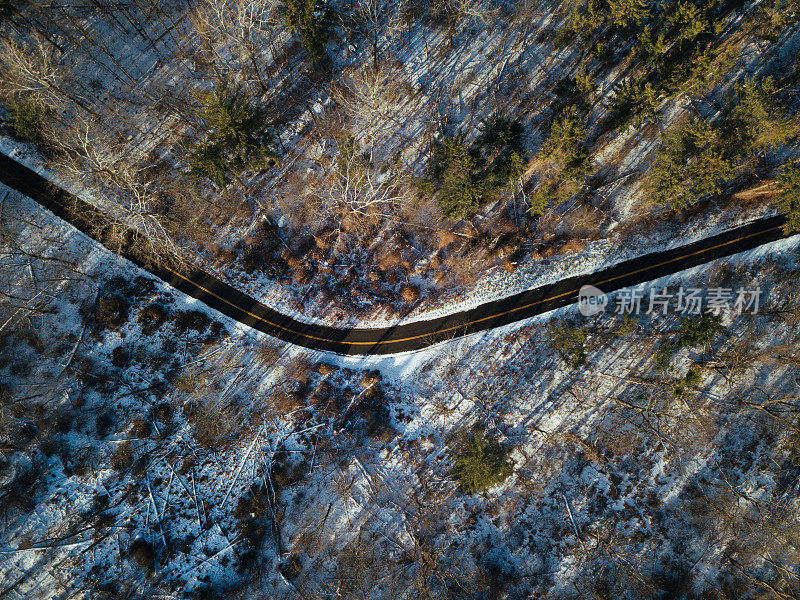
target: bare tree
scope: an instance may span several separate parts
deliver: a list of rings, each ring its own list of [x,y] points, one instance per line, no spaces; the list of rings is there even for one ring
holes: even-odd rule
[[[169,231],[162,216],[154,212],[153,205],[158,183],[147,175],[147,168],[130,156],[132,150],[121,143],[108,131],[97,126],[92,119],[82,118],[66,129],[57,141],[59,152],[55,168],[67,179],[84,183],[89,180],[95,187],[107,192],[113,200],[104,202],[102,208],[109,218],[97,223],[99,236],[112,250],[121,251],[130,248],[146,261],[164,266],[179,267],[185,263],[182,252]]]
[[[391,217],[395,207],[406,198],[408,191],[408,177],[401,165],[383,170],[369,160],[369,156],[361,151],[355,142],[349,140],[339,144],[339,158],[328,169],[325,177],[310,193],[319,200],[324,210],[329,214],[336,214],[348,218],[357,226],[370,221],[381,220]]]
[[[226,65],[232,60],[236,61],[239,73],[246,79],[253,77],[257,80],[262,93],[266,93],[269,88],[265,79],[268,74],[260,64],[262,51],[272,43],[281,30],[277,27],[276,4],[268,0],[204,0],[194,9],[193,18],[196,31],[201,35],[208,50],[213,52],[219,65]],[[220,73],[219,66],[214,65],[219,77]]]

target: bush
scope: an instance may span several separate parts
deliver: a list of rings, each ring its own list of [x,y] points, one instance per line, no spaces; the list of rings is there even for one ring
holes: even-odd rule
[[[128,551],[129,556],[146,572],[148,576],[153,574],[155,567],[155,551],[153,545],[146,541],[141,539],[135,539],[130,545]]]
[[[153,417],[164,425],[168,426],[172,423],[174,415],[174,410],[171,404],[165,402],[161,402],[154,407],[153,412]]]
[[[251,548],[256,548],[268,531],[271,525],[272,513],[269,500],[269,491],[265,484],[253,484],[248,492],[239,499],[233,513],[237,521],[237,527],[241,536],[249,542]]]
[[[46,148],[48,144],[44,133],[47,129],[48,109],[44,104],[33,96],[15,96],[9,103],[9,108],[12,126],[15,134],[23,140],[28,141],[40,148]],[[0,19],[4,9],[0,4]]]
[[[278,360],[280,356],[280,352],[278,348],[270,342],[266,341],[257,346],[254,352],[257,359],[261,364],[268,366],[274,365]]]
[[[96,430],[99,437],[102,438],[106,437],[111,431],[115,423],[114,414],[108,410],[97,415],[96,420]]]
[[[680,349],[709,344],[717,333],[723,329],[720,316],[708,314],[704,314],[694,319],[683,319],[680,324],[678,334],[675,339],[662,345],[658,350],[655,356],[655,365],[658,370],[663,371],[667,369],[674,353]]]
[[[584,347],[587,335],[585,330],[566,319],[557,319],[547,323],[547,329],[550,336],[550,342],[553,348],[558,352],[571,368],[577,368],[586,363],[586,355]]]
[[[150,436],[152,431],[151,424],[147,420],[141,419],[134,419],[131,423],[130,431],[131,435],[137,438],[146,438]]]
[[[200,333],[205,330],[212,321],[204,312],[192,310],[190,311],[177,311],[174,322],[175,330],[177,333],[182,334],[190,330]]]
[[[131,441],[125,441],[120,444],[116,450],[111,456],[110,462],[113,469],[117,471],[124,471],[131,467],[133,460],[133,455],[134,449]]]
[[[206,132],[205,140],[192,145],[188,159],[190,167],[190,175],[197,178],[207,178],[220,187],[225,187],[231,182],[231,175],[238,175],[248,169],[257,170],[264,170],[279,160],[277,154],[268,148],[269,137],[262,131],[265,119],[264,111],[251,105],[240,89],[230,89],[226,81],[217,83],[214,90],[201,95],[201,107],[199,119]]]
[[[418,287],[411,285],[406,284],[402,286],[400,293],[402,300],[409,303],[417,302],[420,298],[420,293]]]
[[[223,406],[215,402],[208,402],[195,406],[187,415],[188,421],[194,426],[195,438],[200,446],[207,449],[217,449],[225,447],[234,440],[234,433],[238,426],[236,411]]]
[[[146,335],[152,335],[155,331],[159,329],[166,320],[168,315],[166,310],[163,306],[156,304],[151,304],[142,308],[137,315],[137,321],[142,327],[142,332]]]
[[[494,438],[486,434],[483,426],[478,424],[469,431],[460,431],[450,445],[451,454],[455,455],[453,467],[450,474],[460,483],[463,490],[468,493],[483,492],[496,485],[501,483],[513,474],[513,464],[508,458],[508,451],[501,446]]]
[[[785,166],[781,173],[777,179],[777,183],[781,190],[775,198],[780,210],[788,218],[785,227],[786,232],[800,231],[800,164],[795,163]]]
[[[130,360],[130,356],[128,350],[123,346],[117,346],[112,351],[112,362],[113,366],[121,369],[127,366]]]
[[[667,133],[650,176],[649,186],[655,202],[669,206],[675,210],[681,210],[693,204],[703,196],[717,194],[721,191],[720,182],[730,176],[731,163],[723,157],[721,135],[719,130],[696,118],[691,118],[680,125],[677,130]]]
[[[287,29],[293,33],[298,33],[302,44],[312,61],[317,64],[325,55],[324,46],[327,37],[327,17],[319,12],[318,5],[318,0],[284,0],[284,16]]]
[[[128,310],[128,302],[120,296],[113,294],[109,294],[98,299],[95,308],[95,312],[94,316],[97,322],[106,328],[114,330],[125,324],[127,320]]]

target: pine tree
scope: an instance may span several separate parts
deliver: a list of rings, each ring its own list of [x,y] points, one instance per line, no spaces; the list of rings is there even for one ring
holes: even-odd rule
[[[508,451],[501,446],[493,437],[486,435],[484,426],[478,425],[467,432],[461,432],[451,446],[451,451],[455,453],[454,464],[450,474],[460,483],[463,490],[468,493],[484,492],[490,488],[505,481],[513,472],[513,464],[508,458]]]
[[[777,179],[777,184],[783,189],[777,196],[776,200],[782,213],[787,216],[787,222],[785,229],[787,232],[800,231],[800,164],[794,163],[785,167]]]
[[[721,26],[712,24],[708,16],[703,9],[707,7],[698,6],[690,0],[678,0],[665,8],[665,14],[673,34],[680,44],[692,41],[704,34],[715,32]]]
[[[727,121],[728,137],[733,152],[745,155],[757,150],[763,150],[770,145],[780,143],[795,133],[789,118],[781,112],[774,99],[776,90],[771,78],[767,78],[759,83],[753,80],[749,80],[737,86],[734,95],[739,101],[733,108]]]
[[[13,129],[16,135],[23,140],[31,142],[44,151],[47,144],[46,136],[48,113],[47,107],[33,96],[25,95],[17,95],[10,100],[9,107]]]
[[[14,13],[14,7],[12,4],[11,0],[0,0],[0,24]]]
[[[560,177],[567,180],[581,180],[592,172],[592,162],[582,142],[585,132],[585,128],[583,124],[584,118],[577,108],[573,106],[564,110],[552,127],[549,136],[542,149],[544,156],[559,161],[561,165]]]
[[[320,10],[318,0],[284,0],[284,14],[286,26],[288,30],[299,35],[302,44],[312,61],[318,63],[324,56],[324,45],[327,37],[326,16],[318,14]]]
[[[462,136],[455,136],[434,143],[431,170],[431,178],[439,190],[438,203],[444,215],[449,218],[465,218],[473,214],[480,206],[480,190],[475,180],[476,162]]]
[[[189,158],[190,175],[200,178],[208,178],[221,187],[225,187],[230,181],[231,173],[236,175],[248,169],[258,170],[267,168],[272,162],[277,162],[278,156],[266,146],[262,129],[265,119],[265,115],[262,110],[252,106],[240,89],[231,89],[225,81],[218,83],[215,89],[202,95],[199,119],[207,132],[206,140],[192,146]]]
[[[656,203],[667,205],[676,210],[681,210],[692,204],[705,195],[716,194],[721,191],[720,182],[729,176],[731,168],[730,162],[723,157],[722,148],[722,138],[719,130],[699,119],[692,118],[683,123],[676,131],[668,132],[651,173],[649,186]]]
[[[648,0],[610,0],[611,16],[615,25],[622,27],[627,27],[633,25],[638,25],[650,15],[650,6]]]
[[[634,126],[638,128],[647,122],[656,119],[659,93],[657,89],[643,78],[637,79],[627,79],[613,86],[614,95],[608,104],[609,109],[623,122],[632,119]]]

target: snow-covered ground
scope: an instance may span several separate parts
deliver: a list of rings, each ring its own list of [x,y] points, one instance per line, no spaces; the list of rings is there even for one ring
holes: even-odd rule
[[[433,552],[432,566],[465,590],[479,590],[487,584],[562,596],[575,584],[585,590],[587,573],[603,564],[619,576],[654,582],[675,563],[693,565],[687,579],[698,592],[729,569],[717,559],[729,540],[766,544],[751,531],[732,531],[699,508],[700,500],[750,524],[752,506],[729,507],[729,494],[743,494],[769,506],[785,501],[796,519],[797,489],[779,482],[787,454],[780,421],[736,399],[744,394],[752,403],[793,393],[795,366],[785,354],[799,331],[789,318],[797,310],[798,236],[660,280],[650,285],[762,286],[765,301],[760,316],[730,316],[711,346],[678,350],[663,374],[650,365],[656,348],[675,334],[675,316],[640,316],[629,332],[610,314],[583,322],[587,363],[572,370],[552,348],[546,323],[563,316],[579,320],[574,307],[409,354],[361,359],[295,349],[238,326],[157,282],[146,286],[147,275],[101,248],[25,198],[4,189],[3,219],[16,233],[16,261],[28,251],[69,260],[85,276],[49,289],[51,309],[7,328],[2,369],[12,398],[41,398],[16,419],[31,419],[39,434],[5,455],[3,482],[26,489],[27,503],[9,502],[0,541],[2,578],[23,596],[106,589],[198,591],[232,589],[279,598],[341,586],[354,548],[363,546],[370,575],[355,583],[381,590],[407,589],[403,571],[435,588],[437,574],[425,574],[420,552]],[[449,476],[448,436],[473,422],[482,422],[511,450],[516,474],[485,496],[462,494]],[[96,300],[109,293],[131,293],[128,320],[115,330],[97,328]],[[200,443],[202,405],[217,407],[225,435],[211,446]],[[146,335],[133,315],[155,301],[173,314],[154,334]],[[180,332],[173,316],[201,309],[225,327],[214,334],[210,324]],[[131,550],[140,539],[153,549],[154,575],[148,578]],[[672,398],[672,388],[692,368],[701,374],[689,393]],[[773,576],[764,563],[740,550],[739,559],[760,576]],[[750,361],[722,370],[741,343],[749,347]],[[114,348],[129,347],[127,365],[114,366]],[[99,415],[110,415],[107,433],[98,435]],[[122,446],[133,449],[128,464],[117,453]],[[28,258],[36,275],[46,272],[35,258]],[[697,491],[698,480],[724,485]]]

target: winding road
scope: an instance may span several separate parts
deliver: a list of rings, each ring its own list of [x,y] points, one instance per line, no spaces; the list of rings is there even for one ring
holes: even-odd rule
[[[696,242],[666,251],[650,253],[615,265],[594,273],[571,277],[443,317],[380,328],[338,328],[324,325],[304,323],[265,305],[202,270],[191,270],[179,273],[170,269],[144,265],[135,256],[123,251],[124,256],[180,291],[201,301],[225,315],[253,328],[285,341],[309,348],[349,355],[390,354],[421,349],[438,342],[503,326],[577,302],[578,292],[583,285],[593,285],[607,293],[646,282],[727,256],[748,250],[785,237],[783,215],[757,221]],[[0,182],[35,200],[41,205],[89,236],[94,237],[92,223],[105,216],[97,209],[0,152]]]

